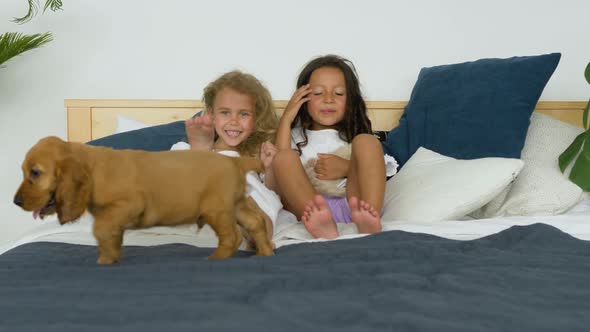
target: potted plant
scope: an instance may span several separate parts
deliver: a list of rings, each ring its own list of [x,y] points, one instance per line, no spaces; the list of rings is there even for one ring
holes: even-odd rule
[[[53,38],[50,32],[42,34],[24,35],[20,33],[12,32],[8,32],[0,35],[0,69],[4,63],[12,58],[25,52],[42,46],[50,42]],[[27,22],[35,16],[38,10],[38,0],[28,0],[29,9],[27,14],[20,18],[15,18],[13,22],[20,24]],[[61,0],[46,0],[43,11],[44,12],[48,9],[55,11],[61,9],[62,5]]]
[[[582,119],[585,131],[576,137],[572,143],[559,157],[559,167],[563,173],[570,163],[575,160],[569,176],[570,180],[578,185],[586,192],[590,191],[590,133],[588,121],[588,116],[590,104],[590,100],[584,110]],[[586,80],[590,85],[590,63],[587,64],[584,74]]]

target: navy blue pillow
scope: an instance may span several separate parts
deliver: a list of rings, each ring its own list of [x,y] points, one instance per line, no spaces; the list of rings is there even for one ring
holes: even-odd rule
[[[87,142],[89,145],[110,147],[116,149],[130,149],[152,151],[162,151],[169,150],[172,145],[180,141],[187,141],[184,121],[177,121],[171,123],[144,128],[112,135]]]
[[[506,59],[483,59],[471,62],[423,68],[420,72],[409,101],[397,127],[388,133],[386,140],[383,144],[384,152],[395,157],[401,168],[414,153],[421,146],[444,155],[460,159],[469,159],[492,157],[520,158],[530,121],[530,117],[543,90],[559,62],[561,53],[553,53],[548,55],[514,57]]]

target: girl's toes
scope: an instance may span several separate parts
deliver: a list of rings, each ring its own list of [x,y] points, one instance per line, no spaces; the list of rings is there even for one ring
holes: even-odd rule
[[[372,207],[369,211],[372,216],[377,217],[378,217],[378,215],[377,211],[373,208]]]
[[[361,205],[361,202],[363,201],[358,202],[360,201],[355,197],[351,197],[348,202],[350,210],[354,212],[354,211],[358,211]]]
[[[366,202],[362,200],[361,199],[360,204],[362,209],[366,210],[370,208],[370,205]]]

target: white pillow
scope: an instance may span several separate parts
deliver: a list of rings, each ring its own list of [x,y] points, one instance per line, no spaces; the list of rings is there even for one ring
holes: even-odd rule
[[[117,122],[116,133],[120,133],[145,128],[150,126],[137,120],[120,115],[117,115]]]
[[[383,221],[401,220],[426,222],[455,219],[460,218],[481,207],[495,197],[509,184],[515,179],[523,166],[523,162],[518,159],[502,158],[485,158],[469,160],[460,160],[445,156],[421,147],[414,154],[396,176],[387,182],[386,187]]]
[[[558,164],[558,157],[583,130],[545,115],[533,113],[521,157],[525,165],[518,178],[507,191],[473,214],[477,218],[486,218],[498,216],[527,215],[553,215],[563,213],[582,199],[583,193],[581,189],[567,178],[570,170],[566,170],[566,174],[561,173]]]

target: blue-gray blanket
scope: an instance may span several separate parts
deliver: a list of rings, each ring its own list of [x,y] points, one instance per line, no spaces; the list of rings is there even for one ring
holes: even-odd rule
[[[537,224],[524,227],[513,227],[503,232],[473,241],[455,241],[428,235],[393,231],[357,239],[287,246],[277,250],[274,257],[250,257],[249,253],[241,252],[234,258],[222,261],[205,261],[212,250],[184,245],[163,245],[151,247],[125,247],[122,263],[110,266],[96,265],[97,247],[54,243],[32,243],[14,249],[0,256],[0,331],[7,331],[229,331],[590,331],[590,242],[578,240],[550,226]]]

